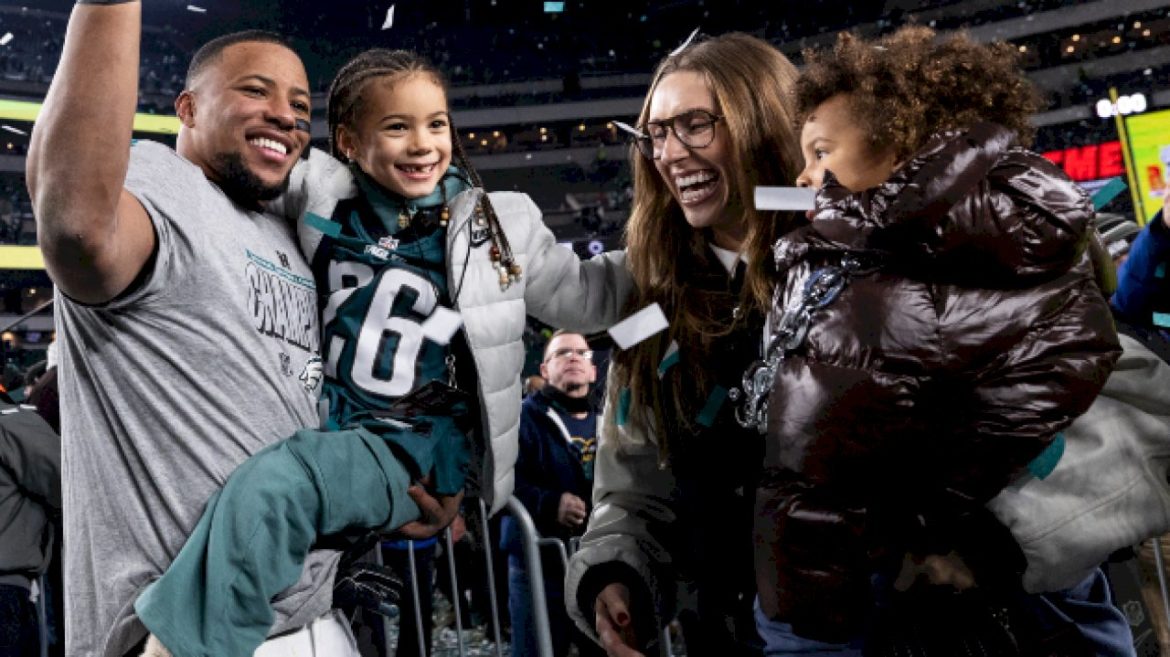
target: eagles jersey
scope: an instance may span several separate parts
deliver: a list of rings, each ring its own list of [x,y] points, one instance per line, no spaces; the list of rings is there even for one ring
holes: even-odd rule
[[[404,204],[359,175],[363,195],[339,202],[330,223],[313,216],[317,223],[328,228],[310,259],[321,306],[322,345],[325,379],[324,394],[329,410],[329,427],[341,427],[371,419],[371,411],[387,411],[395,400],[433,379],[446,380],[448,347],[425,338],[420,326],[441,305],[449,305],[445,260],[445,229],[438,224],[439,206],[417,209],[408,227],[398,228],[398,215]]]

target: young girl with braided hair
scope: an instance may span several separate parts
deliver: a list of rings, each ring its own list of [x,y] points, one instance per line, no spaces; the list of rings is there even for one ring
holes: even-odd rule
[[[147,651],[166,648],[179,657],[250,654],[266,637],[272,618],[268,599],[298,577],[305,552],[320,537],[399,529],[423,512],[424,520],[407,525],[408,535],[422,539],[450,523],[463,493],[465,477],[478,478],[479,492],[495,511],[502,507],[512,488],[524,347],[521,341],[527,313],[555,325],[592,333],[617,321],[628,285],[622,254],[608,254],[584,263],[557,243],[531,200],[521,193],[484,193],[451,120],[440,72],[415,53],[376,49],[361,53],[341,69],[329,91],[330,149],[343,163],[315,151],[294,173],[281,211],[299,220],[300,241],[316,278],[322,316],[324,431],[307,430],[252,457],[233,473],[166,574],[139,597],[135,610],[154,636]],[[451,339],[455,316],[462,319],[462,330]]]

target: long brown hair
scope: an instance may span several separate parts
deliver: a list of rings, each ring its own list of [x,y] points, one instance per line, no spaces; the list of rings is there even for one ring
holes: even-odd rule
[[[680,423],[687,427],[708,395],[711,384],[703,367],[672,368],[660,384],[656,370],[671,340],[677,341],[685,363],[714,356],[708,352],[712,339],[730,333],[735,326],[729,314],[715,313],[709,295],[696,294],[689,277],[712,262],[706,231],[692,229],[653,163],[631,148],[634,177],[634,202],[625,231],[628,264],[636,286],[627,307],[632,310],[657,302],[671,321],[667,332],[614,355],[608,398],[615,409],[623,389],[629,389],[631,412],[626,420],[644,427],[652,420],[658,429],[660,453],[665,457],[675,436],[665,428]],[[755,185],[791,185],[801,168],[793,99],[797,70],[787,58],[767,42],[747,34],[733,33],[697,42],[665,58],[657,68],[639,116],[639,126],[646,124],[654,91],[665,76],[684,70],[703,75],[725,120],[731,159],[728,204],[742,213],[747,235],[741,248],[750,261],[739,301],[743,317],[760,317],[767,311],[772,289],[770,246],[794,224],[792,214],[756,211],[752,201]],[[672,423],[664,422],[669,408]]]

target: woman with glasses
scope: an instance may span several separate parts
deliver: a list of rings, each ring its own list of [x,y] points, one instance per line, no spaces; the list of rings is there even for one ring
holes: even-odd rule
[[[685,46],[660,62],[635,128],[634,205],[626,230],[627,261],[636,286],[629,308],[659,303],[670,321],[670,329],[614,355],[601,441],[595,463],[594,509],[579,552],[571,559],[566,586],[566,605],[582,629],[598,637],[611,656],[650,650],[664,621],[674,615],[675,580],[690,582],[698,617],[683,625],[690,654],[759,654],[760,646],[751,615],[755,594],[751,540],[754,484],[764,454],[761,436],[738,426],[727,391],[737,386],[747,365],[759,356],[760,335],[772,288],[769,247],[795,221],[792,216],[755,210],[751,202],[754,186],[792,181],[801,167],[790,94],[797,73],[791,62],[766,42],[744,34],[730,34]]]

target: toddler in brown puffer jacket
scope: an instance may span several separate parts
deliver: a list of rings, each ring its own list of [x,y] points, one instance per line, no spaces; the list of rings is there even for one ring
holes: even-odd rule
[[[875,43],[843,34],[832,53],[809,53],[796,92],[806,166],[796,183],[819,190],[808,223],[779,239],[773,253],[781,276],[768,326],[766,359],[745,377],[746,417],[768,433],[764,477],[756,502],[756,567],[762,621],[787,622],[797,636],[834,642],[855,638],[872,603],[871,576],[931,556],[932,581],[963,587],[1019,577],[1023,564],[1009,534],[984,509],[985,503],[1023,471],[1098,394],[1119,354],[1118,339],[1088,256],[1093,210],[1089,198],[1052,163],[1025,149],[1038,97],[1015,66],[1014,49],[1006,44],[981,45],[962,35],[938,41],[927,28],[905,28]]]

